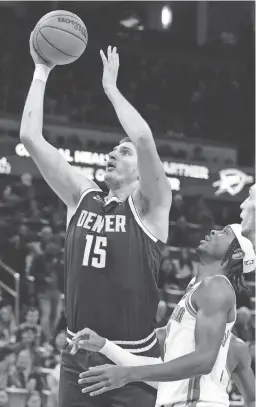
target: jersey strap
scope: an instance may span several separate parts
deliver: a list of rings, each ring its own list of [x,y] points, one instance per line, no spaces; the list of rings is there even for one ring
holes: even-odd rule
[[[134,204],[134,202],[132,196],[130,195],[128,199],[129,204],[132,212],[136,221],[140,227],[141,227],[145,234],[146,234],[156,243],[158,240],[143,224],[141,220],[137,210]]]

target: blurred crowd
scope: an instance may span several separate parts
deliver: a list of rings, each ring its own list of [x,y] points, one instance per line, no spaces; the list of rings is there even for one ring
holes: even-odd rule
[[[166,53],[164,57],[137,54],[133,53],[124,46],[120,51],[120,73],[118,82],[121,90],[130,102],[135,105],[148,122],[155,134],[167,137],[174,134],[184,137],[204,138],[228,142],[241,140],[241,134],[253,134],[253,107],[254,99],[252,82],[253,74],[246,57],[241,56],[240,61],[234,64],[210,63],[199,62],[197,58],[182,58]],[[73,65],[54,69],[50,77],[45,98],[45,113],[51,116],[59,115],[77,123],[117,126],[118,123],[112,107],[105,97],[101,83],[102,70],[98,44],[93,44],[93,36],[82,61]],[[10,10],[2,9],[3,16],[0,28],[0,36],[6,39],[0,43],[0,112],[21,114],[33,71],[33,64],[29,54],[28,41],[29,36],[28,25],[34,26],[37,16],[14,13]],[[11,24],[12,36],[3,35]],[[121,39],[116,37],[117,42]]]
[[[23,396],[23,406],[36,407],[57,407],[57,394],[60,353],[65,340],[66,323],[63,296],[63,251],[65,236],[66,212],[64,206],[43,180],[37,184],[30,174],[23,174],[20,179],[8,178],[9,182],[2,183],[0,203],[1,212],[0,225],[0,259],[20,275],[20,321],[16,321],[13,300],[3,289],[0,293],[0,371],[5,371],[0,389],[0,406],[5,404],[4,394],[14,403],[9,407],[15,407],[15,398]],[[201,197],[196,197],[191,204],[178,192],[173,198],[173,203],[170,214],[170,229],[168,245],[163,254],[158,283],[161,301],[158,308],[157,319],[159,326],[164,326],[169,318],[175,306],[182,296],[187,285],[196,272],[197,264],[195,249],[201,239],[214,227],[215,218],[209,204]],[[254,307],[254,276],[249,276],[248,285],[248,292],[239,293],[237,300],[238,312],[237,322],[234,328],[234,333],[248,343],[254,358],[255,332],[252,315]],[[219,212],[222,226],[237,220],[227,209]],[[12,277],[1,267],[1,280],[10,287],[15,289]],[[237,400],[239,396],[233,384],[230,388],[230,397]]]

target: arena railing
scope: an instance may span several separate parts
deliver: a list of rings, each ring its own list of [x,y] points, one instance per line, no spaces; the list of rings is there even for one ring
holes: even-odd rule
[[[4,270],[10,275],[14,278],[15,285],[15,289],[14,290],[6,284],[1,280],[0,281],[0,287],[6,291],[8,293],[14,298],[15,306],[15,316],[17,325],[19,324],[20,304],[20,275],[11,268],[8,266],[0,259],[0,267]]]

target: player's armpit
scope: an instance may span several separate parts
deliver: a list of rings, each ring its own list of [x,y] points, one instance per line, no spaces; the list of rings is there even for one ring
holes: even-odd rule
[[[66,204],[68,208],[75,208],[77,205],[81,195],[85,190],[91,188],[98,189],[98,185],[83,175],[78,173],[66,160],[58,150],[46,141],[42,135],[38,135],[34,141],[29,138],[20,139],[31,156],[45,180],[62,201]]]
[[[220,277],[213,277],[203,281],[195,294],[195,303],[198,310],[197,313],[195,331],[195,336],[196,352],[204,355],[206,370],[209,373],[212,369],[216,361],[220,347],[225,345],[224,338],[228,315],[228,313],[234,304],[234,294],[228,282],[224,279]],[[229,331],[227,335],[232,334]]]

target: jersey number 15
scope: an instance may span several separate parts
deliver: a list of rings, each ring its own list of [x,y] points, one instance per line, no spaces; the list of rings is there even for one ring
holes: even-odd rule
[[[101,236],[87,235],[86,238],[85,248],[84,252],[83,261],[83,266],[90,266],[98,268],[104,268],[106,264],[106,255],[107,239],[105,236]],[[92,254],[91,256],[89,255]]]

